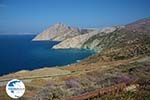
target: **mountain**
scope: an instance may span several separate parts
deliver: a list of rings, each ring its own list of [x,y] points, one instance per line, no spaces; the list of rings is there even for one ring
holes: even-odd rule
[[[89,32],[85,34],[78,35],[71,38],[69,38],[63,41],[58,44],[53,46],[54,49],[59,49],[62,48],[60,49],[71,48],[81,48],[84,43],[91,37],[99,33],[104,34],[102,33],[107,34],[116,30],[118,28],[116,27],[106,27],[108,28],[98,29],[97,29],[91,32]]]
[[[68,38],[70,38],[78,35],[83,34],[87,32],[87,30],[80,30],[79,28],[75,28],[65,25],[61,23],[58,23],[54,25],[49,27],[49,28],[44,31],[36,36],[33,40],[34,41],[49,40],[58,41],[62,41]]]

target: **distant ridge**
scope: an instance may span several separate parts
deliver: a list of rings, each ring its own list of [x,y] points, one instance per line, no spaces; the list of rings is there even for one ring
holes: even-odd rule
[[[145,18],[138,20],[132,23],[126,25],[126,30],[130,31],[128,30],[132,31],[140,32],[144,33],[142,32],[146,33],[150,31],[150,26],[149,28],[150,24],[150,18]]]

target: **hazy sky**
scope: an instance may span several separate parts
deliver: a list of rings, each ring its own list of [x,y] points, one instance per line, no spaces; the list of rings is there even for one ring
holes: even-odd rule
[[[141,18],[150,17],[150,0],[0,0],[0,34],[3,33],[17,33],[34,32],[38,33],[42,31],[42,30],[55,23],[60,22],[73,26],[86,28],[87,27],[102,27],[116,25],[120,25],[128,23],[136,20]]]

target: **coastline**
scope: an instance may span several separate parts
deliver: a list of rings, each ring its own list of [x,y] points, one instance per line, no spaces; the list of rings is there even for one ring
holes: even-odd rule
[[[1,59],[0,64],[1,62],[1,67],[0,76],[16,72],[22,70],[32,70],[41,68],[46,67],[50,67],[61,66],[73,63],[77,63],[76,62],[89,56],[92,54],[92,51],[80,49],[65,49],[67,50],[61,49],[52,49],[52,46],[56,44],[56,42],[55,41],[51,41],[47,42],[48,41],[42,42],[31,42],[31,41],[34,36],[25,35],[23,36],[14,35],[12,36],[8,35],[7,37],[6,35],[0,37],[1,43],[0,51]],[[11,45],[11,47],[7,46],[10,45]]]
[[[91,53],[92,51],[92,55],[88,56],[88,57],[81,60],[76,60],[76,62],[70,64],[59,66],[53,66],[47,67],[49,66],[44,66],[41,68],[30,70],[24,70],[24,69],[19,71],[6,74],[0,76],[0,78],[3,77],[7,76],[5,77],[10,76],[14,76],[12,78],[10,77],[11,78],[7,79],[7,81],[11,79],[15,76],[12,75],[17,74],[31,73],[37,71],[37,72],[40,71],[47,69],[47,70],[56,69],[63,69],[67,67],[73,66],[81,63],[81,62],[86,60],[93,56],[94,56],[98,53],[97,52],[90,50]],[[87,50],[90,51],[88,49],[78,49],[81,50]],[[2,81],[4,80],[0,80],[0,82]],[[28,78],[30,76],[29,74]],[[44,72],[43,75],[45,74]],[[16,78],[18,77],[17,75]],[[22,76],[21,78],[23,78]]]
[[[53,84],[59,87],[60,86],[66,83],[67,81],[72,80],[80,79],[79,83],[80,82],[86,82],[85,79],[86,81],[89,77],[89,74],[92,79],[98,78],[96,77],[100,75],[100,80],[103,80],[103,78],[113,78],[113,76],[115,73],[119,73],[128,77],[128,75],[126,72],[120,73],[119,69],[120,70],[126,69],[126,67],[124,69],[124,66],[127,66],[127,69],[129,65],[129,67],[133,64],[143,63],[148,62],[150,61],[150,57],[148,56],[138,56],[140,57],[135,57],[128,59],[114,61],[110,61],[98,62],[94,63],[92,59],[92,64],[90,58],[84,60],[78,63],[67,66],[51,68],[46,68],[38,69],[31,71],[26,71],[14,73],[1,77],[0,76],[0,80],[2,80],[0,83],[0,91],[2,91],[1,89],[5,88],[6,83],[13,78],[13,79],[15,78],[19,79],[23,81],[26,87],[26,92],[24,96],[23,97],[28,99],[38,95],[39,90],[43,89],[43,87],[47,87],[49,84]],[[90,80],[88,84],[94,82]],[[95,85],[94,87],[93,85],[93,89],[96,89]],[[141,75],[140,72],[138,77],[141,79],[139,76]],[[134,68],[138,68],[138,66],[136,67],[132,66]],[[68,96],[71,97],[72,95]],[[5,94],[4,92],[3,95]],[[111,73],[112,75],[110,75]],[[6,79],[8,80],[5,80]]]

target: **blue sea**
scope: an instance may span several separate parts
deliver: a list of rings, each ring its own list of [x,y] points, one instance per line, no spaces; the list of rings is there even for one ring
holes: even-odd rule
[[[64,49],[57,49],[59,50],[52,49],[52,46],[57,44],[59,42],[49,41],[30,41],[36,36],[34,35],[0,35],[0,75],[2,75],[18,71],[23,70],[31,70],[40,68],[45,67],[60,66],[69,64],[74,63],[89,56],[93,54],[93,51],[74,49],[68,49],[62,50]]]

